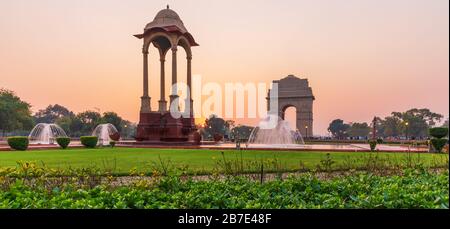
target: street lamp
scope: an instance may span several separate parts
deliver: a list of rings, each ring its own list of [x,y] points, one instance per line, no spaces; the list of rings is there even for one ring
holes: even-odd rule
[[[308,138],[308,126],[306,124],[305,128],[306,132],[306,138]]]
[[[406,128],[405,133],[406,131],[406,140],[408,140],[408,127],[409,123],[407,121],[405,124]]]

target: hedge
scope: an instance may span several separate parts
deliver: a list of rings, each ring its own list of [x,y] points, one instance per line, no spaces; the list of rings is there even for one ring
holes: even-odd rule
[[[369,140],[370,149],[371,151],[375,151],[377,143],[377,140]]]
[[[113,147],[117,144],[116,143],[115,141],[110,141],[110,146]]]
[[[434,148],[438,153],[442,152],[443,147],[447,144],[448,139],[442,139],[434,138],[430,140]]]
[[[68,146],[71,140],[69,137],[57,137],[56,140],[58,144],[61,148],[66,149]]]
[[[8,144],[12,149],[19,150],[23,151],[27,149],[29,144],[29,140],[28,137],[22,136],[17,136],[13,137],[8,137],[7,140]]]
[[[196,180],[177,177],[163,177],[151,182],[143,178],[134,184],[115,187],[110,187],[102,185],[91,187],[87,185],[77,188],[76,184],[48,187],[41,185],[49,182],[40,182],[27,184],[32,182],[10,182],[0,188],[0,208],[11,209],[180,209],[259,209],[303,209],[429,209],[436,208],[449,210],[449,171],[435,173],[424,170],[405,170],[402,175],[381,176],[368,173],[359,173],[352,175],[336,177],[332,179],[323,179],[308,173],[262,183],[253,181],[246,177],[215,179],[204,179]]]
[[[98,140],[98,137],[94,136],[82,136],[81,135],[80,140],[82,144],[83,145],[87,148],[95,148],[97,144]]]
[[[448,128],[442,127],[434,127],[436,128],[431,128],[429,129],[429,133],[431,136],[439,139],[447,136],[448,134]]]

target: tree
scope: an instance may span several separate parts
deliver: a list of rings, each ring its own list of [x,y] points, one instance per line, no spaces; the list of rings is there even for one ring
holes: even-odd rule
[[[328,130],[333,136],[334,137],[340,139],[345,138],[347,135],[346,131],[351,127],[347,124],[344,124],[344,121],[340,119],[334,119],[330,124],[328,128]]]
[[[23,101],[12,91],[4,89],[0,89],[0,129],[3,135],[7,132],[15,130],[27,130],[31,129],[33,125],[33,121],[31,116],[31,112],[30,110],[31,106],[28,102]]]
[[[56,105],[49,105],[47,108],[39,110],[34,116],[36,124],[37,123],[54,123],[60,118],[70,116],[74,116],[74,113],[70,111],[65,107],[58,104],[54,104]]]
[[[422,138],[428,136],[428,129],[433,126],[443,118],[443,115],[432,112],[428,109],[425,108],[421,109],[414,108],[403,112],[392,112],[392,116],[402,120],[402,124],[401,127],[403,135],[418,138],[416,137]]]
[[[441,127],[445,127],[449,128],[449,118],[447,118]]]
[[[414,138],[423,138],[428,136],[428,129],[436,125],[436,123],[440,122],[443,117],[443,115],[432,112],[428,109],[425,108],[421,109],[414,108],[403,112],[392,112],[390,116],[386,116],[384,120],[380,119],[379,121],[380,125],[377,130],[385,137],[393,137],[406,136]]]
[[[103,115],[101,122],[104,123],[109,123],[115,126],[118,131],[121,132],[124,125],[124,121],[117,113],[113,112],[105,112]]]
[[[42,109],[35,113],[34,118],[35,122],[38,123],[55,123],[61,127],[66,133],[66,134],[70,135],[72,131],[71,127],[74,119],[75,119],[75,114],[64,106],[57,104],[53,105],[49,105],[44,109]]]
[[[203,138],[206,139],[212,139],[215,134],[219,134],[223,136],[229,133],[230,122],[226,122],[225,120],[221,118],[216,115],[212,115],[207,119],[205,121],[205,125],[201,132]]]
[[[133,138],[134,140],[136,133],[136,128],[137,128],[136,124],[126,120],[124,120],[123,123],[123,127],[121,132],[121,136],[124,138]]]
[[[60,126],[69,136],[78,137],[84,135],[90,135],[94,129],[97,125],[105,123],[109,123],[113,124],[123,137],[130,138],[134,138],[135,133],[136,125],[120,117],[117,113],[113,112],[105,112],[102,117],[100,113],[92,111],[87,111],[79,113],[76,115],[72,112],[59,105],[50,106],[45,109],[40,111],[36,117],[42,118],[46,118],[48,120],[55,120],[54,122]]]
[[[244,141],[249,139],[250,136],[252,131],[253,131],[254,127],[243,125],[239,125],[235,127],[230,131],[231,133],[231,138],[236,140],[237,139],[244,140]]]
[[[230,130],[231,129],[234,128],[236,124],[234,120],[226,120],[226,122],[225,120],[226,124]]]
[[[76,119],[74,120],[73,121],[72,126],[76,132],[77,131],[83,135],[87,135],[91,134],[91,133],[97,125],[101,123],[101,114],[97,112],[93,111],[86,111],[80,113],[76,115]]]
[[[382,125],[383,132],[381,132],[383,136],[387,137],[389,136],[393,137],[397,137],[401,135],[402,131],[402,120],[397,117],[393,116],[389,116],[382,120],[380,121],[381,127]]]
[[[367,137],[369,134],[371,130],[370,126],[365,122],[361,123],[358,123],[356,122],[351,124],[347,131],[348,136],[353,137]]]
[[[56,119],[55,123],[61,127],[66,133],[69,137],[72,133],[72,129],[71,129],[73,121],[75,118],[74,114],[69,116],[64,116],[57,119]]]
[[[436,123],[441,121],[441,120],[444,116],[440,114],[432,112],[428,109],[426,108],[420,109],[414,108],[409,110],[405,113],[408,113],[419,117],[427,122],[428,127],[432,127],[436,125]]]

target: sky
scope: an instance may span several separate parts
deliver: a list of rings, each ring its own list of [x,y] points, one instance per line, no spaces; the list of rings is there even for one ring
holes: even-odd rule
[[[340,118],[347,122],[369,122],[375,116],[385,117],[393,111],[404,111],[410,108],[428,108],[447,117],[449,113],[449,2],[445,0],[282,0],[219,1],[215,0],[138,0],[132,1],[110,0],[79,0],[75,1],[47,0],[0,0],[0,87],[15,91],[22,99],[32,104],[33,112],[52,104],[61,104],[76,112],[88,110],[113,111],[127,119],[137,123],[142,92],[142,41],[132,36],[143,32],[144,26],[153,20],[158,11],[165,8],[167,4],[178,13],[189,31],[200,45],[193,48],[192,73],[202,76],[203,81],[223,84],[233,82],[268,83],[291,74],[308,79],[316,99],[314,103],[314,134],[326,134],[328,125],[333,119]],[[155,49],[151,49],[149,58],[150,90],[153,109],[157,109],[159,97],[159,64]],[[184,81],[185,63],[184,54],[179,54],[178,80]],[[166,81],[170,81],[170,61],[170,57],[166,63]],[[254,124],[255,120],[238,120],[244,124]]]

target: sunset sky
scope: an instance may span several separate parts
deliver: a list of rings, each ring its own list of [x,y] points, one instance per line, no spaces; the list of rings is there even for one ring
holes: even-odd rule
[[[449,111],[449,4],[447,0],[283,0],[222,1],[202,0],[181,1],[171,0],[144,0],[134,1],[112,0],[79,0],[75,1],[47,0],[0,0],[0,86],[14,91],[24,100],[32,104],[33,112],[52,104],[61,104],[76,112],[87,110],[114,111],[125,118],[137,122],[138,118],[142,88],[142,42],[131,35],[141,33],[145,25],[152,20],[158,11],[165,8],[167,4],[178,13],[189,31],[201,46],[193,48],[193,74],[200,74],[205,82],[216,82],[222,85],[227,82],[270,82],[291,74],[308,79],[316,99],[314,105],[314,134],[327,134],[326,128],[332,119],[340,118],[346,121],[368,122],[375,116],[385,117],[392,111],[404,111],[410,108],[429,108],[448,117]],[[150,53],[150,95],[152,99],[152,108],[156,110],[159,97],[159,63],[155,48]],[[178,78],[185,81],[185,56],[182,52],[179,57]],[[170,81],[170,57],[166,62],[166,81]]]

